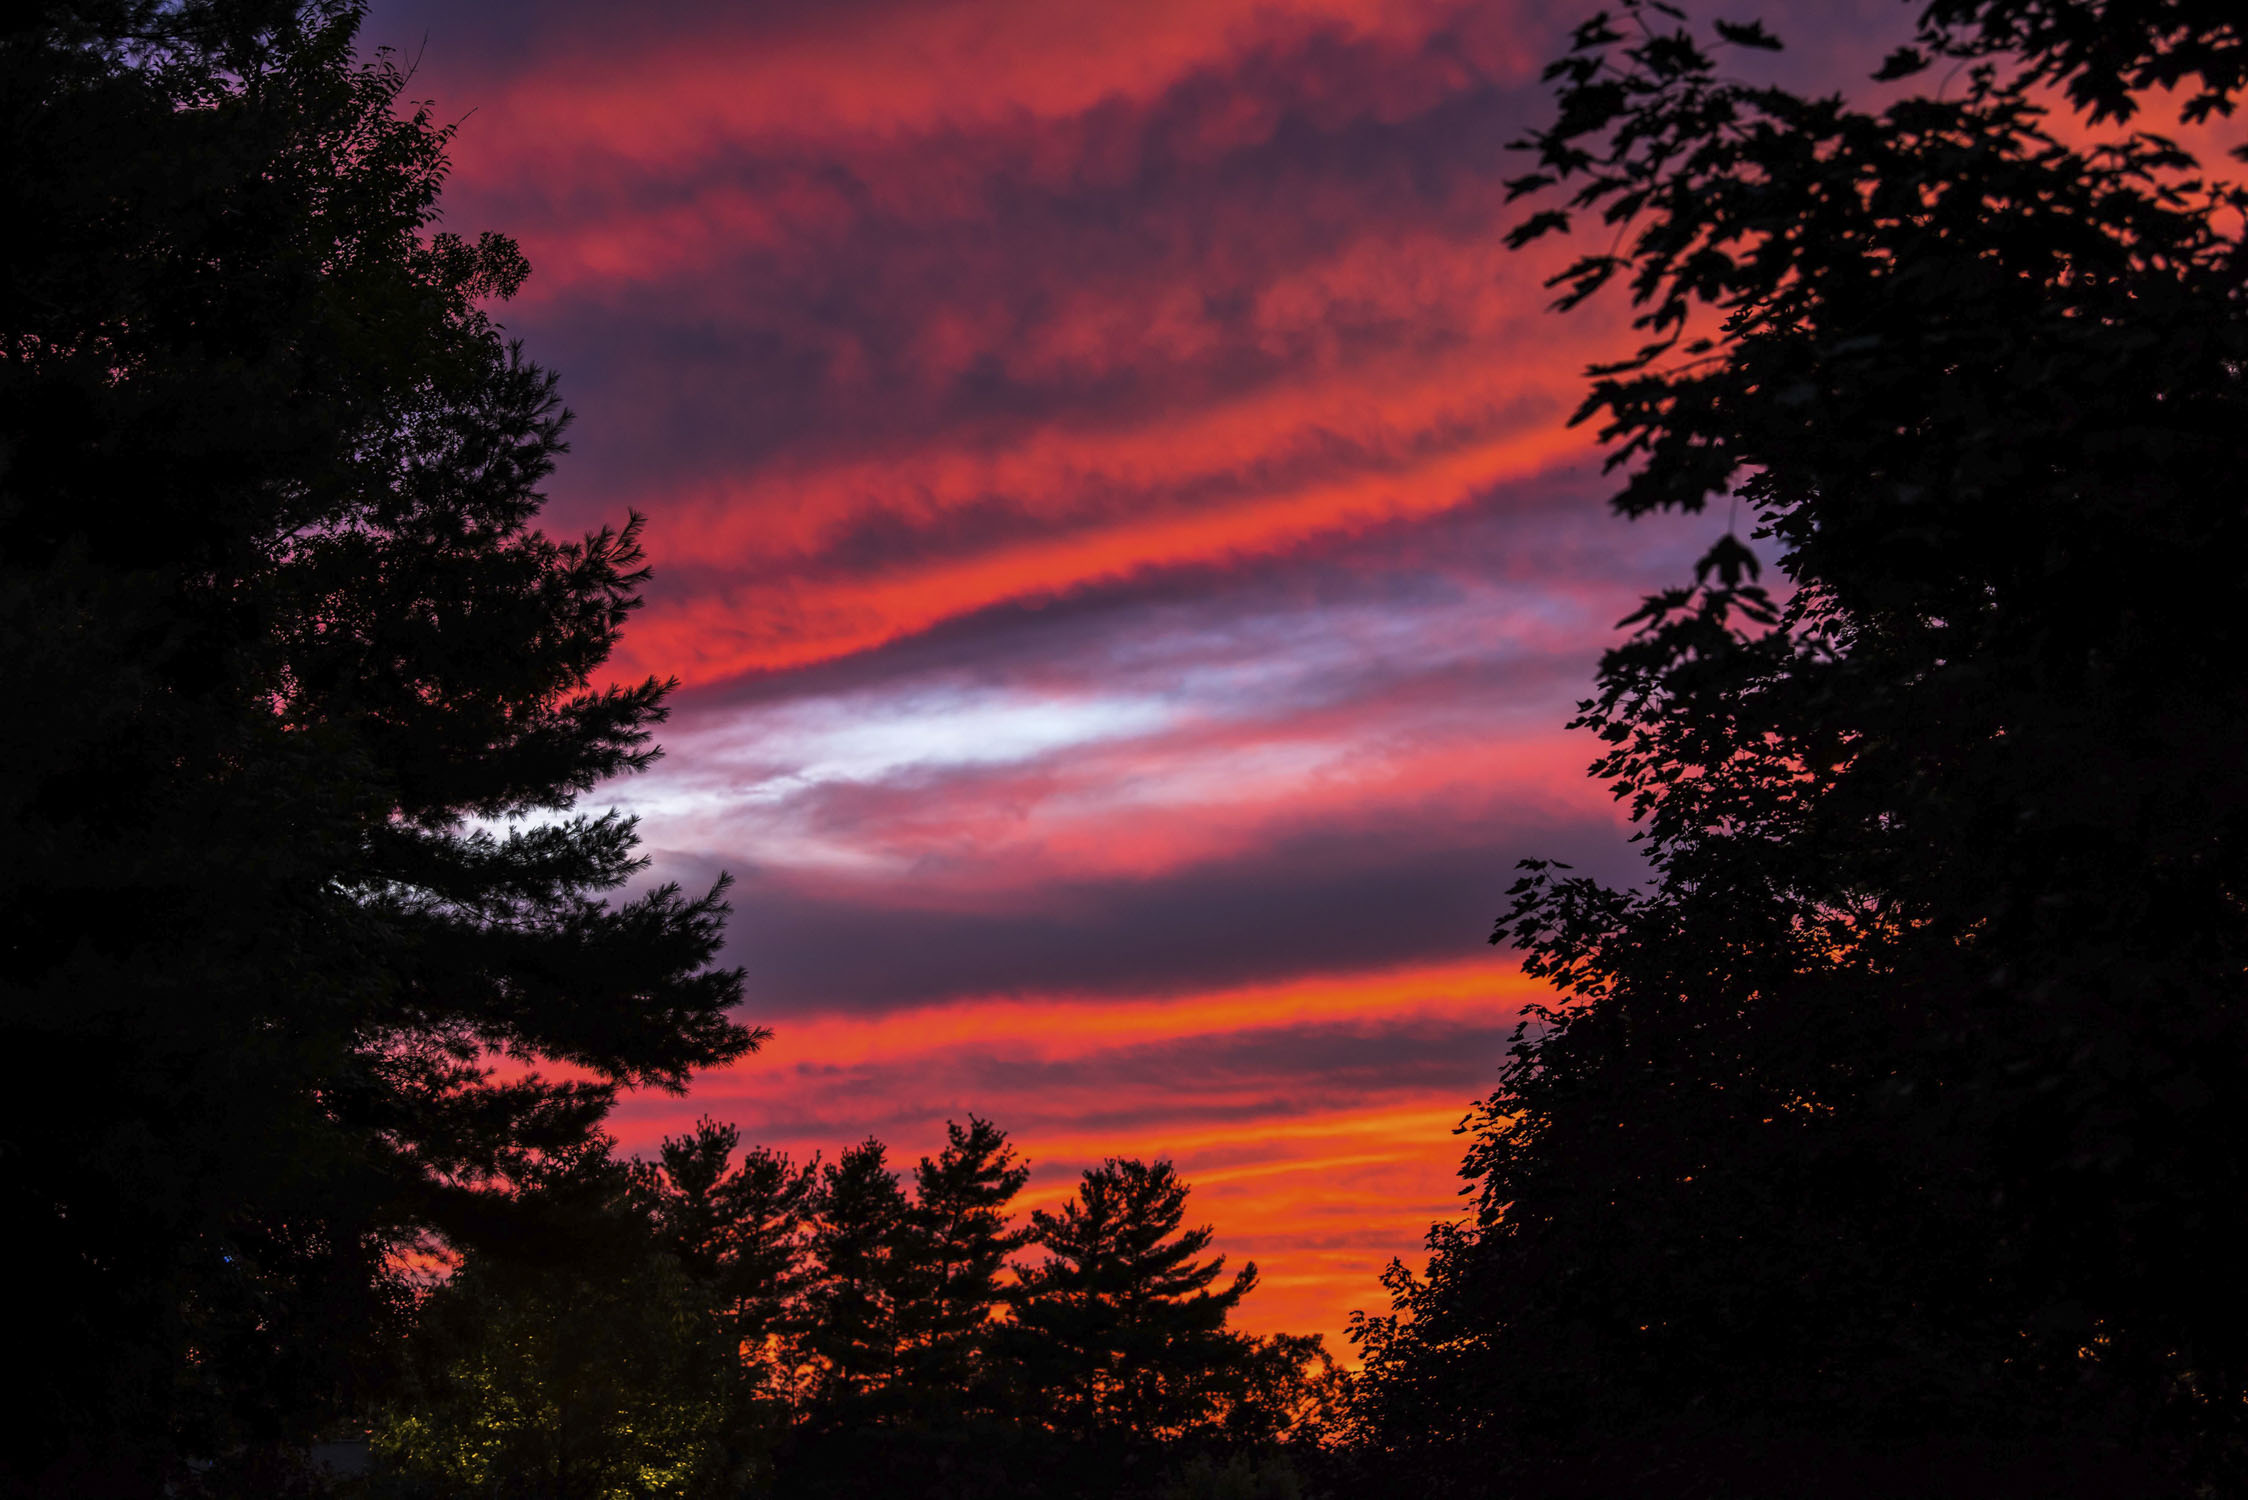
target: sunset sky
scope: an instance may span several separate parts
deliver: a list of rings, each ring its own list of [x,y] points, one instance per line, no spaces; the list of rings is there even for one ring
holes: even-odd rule
[[[1393,0],[809,0],[645,6],[382,0],[364,34],[417,60],[410,93],[461,124],[446,227],[515,234],[536,271],[503,320],[562,380],[579,418],[548,517],[563,532],[645,511],[657,580],[619,666],[683,679],[659,767],[595,796],[637,812],[660,878],[737,877],[730,953],[774,1042],[687,1095],[628,1100],[616,1128],[634,1150],[708,1112],[799,1156],[878,1133],[908,1163],[972,1110],[1008,1127],[1036,1163],[1029,1200],[1050,1203],[1103,1154],[1174,1157],[1226,1253],[1265,1272],[1244,1324],[1338,1335],[1350,1308],[1381,1306],[1375,1273],[1458,1207],[1454,1122],[1490,1085],[1528,986],[1486,936],[1518,858],[1539,854],[1628,880],[1626,829],[1563,722],[1638,594],[1677,577],[1724,520],[1616,521],[1588,435],[1566,429],[1586,361],[1614,350],[1617,309],[1555,318],[1538,283],[1556,257],[1505,254],[1502,179],[1525,169],[1504,147],[1541,109],[1537,77],[1578,6]],[[1910,17],[1892,0],[1768,7],[1805,71],[1872,56]]]

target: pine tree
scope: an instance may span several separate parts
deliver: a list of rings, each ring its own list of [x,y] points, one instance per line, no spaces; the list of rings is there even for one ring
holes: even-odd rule
[[[813,1270],[804,1298],[804,1344],[819,1363],[817,1404],[833,1420],[862,1420],[889,1401],[901,1362],[900,1306],[910,1294],[913,1263],[906,1246],[909,1206],[897,1176],[887,1165],[887,1148],[872,1136],[821,1170],[809,1241]]]
[[[1206,1422],[1221,1409],[1225,1373],[1248,1358],[1250,1341],[1225,1329],[1229,1314],[1256,1284],[1256,1267],[1247,1264],[1221,1290],[1211,1290],[1224,1269],[1222,1255],[1199,1261],[1214,1235],[1210,1227],[1183,1228],[1188,1187],[1169,1162],[1112,1158],[1084,1172],[1078,1192],[1056,1213],[1033,1211],[1031,1238],[1046,1258],[1020,1270],[1010,1340],[1027,1404],[1058,1431],[1077,1436],[1149,1441],[1177,1437]]]
[[[966,1127],[947,1122],[947,1145],[936,1159],[922,1158],[914,1171],[914,1199],[907,1221],[907,1251],[912,1268],[908,1297],[900,1309],[900,1335],[908,1350],[909,1381],[922,1395],[952,1406],[969,1397],[980,1378],[984,1339],[1001,1301],[1001,1278],[1010,1256],[1027,1241],[1027,1231],[1010,1228],[1010,1206],[1029,1178],[1029,1167],[1017,1157],[1003,1130],[973,1115]]]
[[[489,314],[528,274],[512,241],[438,231],[448,129],[402,99],[405,77],[387,58],[354,61],[358,7],[340,0],[62,0],[0,20],[0,395],[0,848],[0,1045],[15,1071],[0,1115],[0,1211],[20,1309],[10,1348],[39,1378],[11,1410],[0,1466],[151,1489],[188,1459],[287,1446],[360,1398],[373,1340],[404,1311],[391,1255],[432,1232],[466,1245],[507,1232],[506,1182],[542,1153],[584,1145],[620,1087],[681,1087],[692,1069],[742,1056],[758,1035],[730,1017],[741,975],[709,966],[722,938],[723,890],[613,895],[642,868],[629,819],[569,812],[601,780],[647,765],[668,683],[606,684],[600,674],[645,580],[638,519],[570,541],[535,528],[567,421],[552,376],[524,358]]]
[[[777,1396],[787,1396],[800,1385],[802,1302],[810,1277],[806,1265],[808,1227],[811,1221],[819,1167],[817,1159],[796,1166],[785,1153],[750,1147],[722,1192],[723,1211],[731,1227],[729,1253],[719,1281],[727,1324],[764,1387]]]
[[[740,1137],[739,1128],[703,1116],[690,1134],[663,1138],[655,1162],[636,1162],[633,1167],[634,1187],[660,1237],[689,1274],[714,1284],[730,1256],[734,1227],[724,1205],[725,1187],[732,1174],[732,1158]]]
[[[639,1164],[635,1183],[662,1241],[701,1288],[722,1331],[739,1354],[752,1392],[772,1398],[786,1397],[796,1388],[796,1337],[802,1326],[801,1298],[808,1280],[806,1236],[818,1180],[817,1161],[797,1166],[784,1154],[753,1146],[734,1161],[739,1128],[704,1117],[691,1134],[664,1139],[656,1162]]]

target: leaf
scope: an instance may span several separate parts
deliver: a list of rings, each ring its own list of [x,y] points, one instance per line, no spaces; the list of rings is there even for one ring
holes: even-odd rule
[[[1754,552],[1738,540],[1730,531],[1719,538],[1696,564],[1696,583],[1705,583],[1713,571],[1717,574],[1723,587],[1730,589],[1738,587],[1743,577],[1752,578],[1760,576],[1761,565]]]
[[[1783,49],[1783,42],[1765,30],[1761,21],[1752,21],[1744,24],[1720,20],[1714,21],[1714,28],[1724,41],[1737,46],[1777,52]]]
[[[1923,70],[1929,65],[1930,59],[1917,48],[1905,46],[1898,48],[1890,54],[1872,77],[1876,81],[1882,82],[1893,81],[1914,75]]]
[[[1570,217],[1566,212],[1555,210],[1544,210],[1532,216],[1507,232],[1504,242],[1509,249],[1518,248],[1549,233],[1566,230],[1570,224]]]

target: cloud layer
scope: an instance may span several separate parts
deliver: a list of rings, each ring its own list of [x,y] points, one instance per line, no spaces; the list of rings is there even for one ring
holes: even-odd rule
[[[638,813],[659,877],[739,879],[731,943],[773,1047],[677,1098],[635,1098],[618,1119],[636,1147],[708,1110],[801,1154],[881,1133],[909,1160],[970,1110],[1009,1126],[1038,1162],[1032,1196],[1058,1199],[1079,1167],[1112,1152],[1177,1157],[1224,1248],[1267,1272],[1249,1324],[1337,1332],[1350,1308],[1379,1302],[1373,1275],[1455,1205],[1453,1120],[1490,1085],[1528,988],[1483,941],[1518,857],[1552,855],[1620,879],[1633,868],[1615,807],[1582,775],[1592,747],[1561,730],[1617,617],[1684,566],[1714,530],[1702,517],[1628,527],[1605,516],[1595,455],[1566,420],[1621,314],[1546,315],[1548,258],[1503,253],[1505,145],[1540,108],[1536,73],[1570,18],[1516,0],[834,0],[648,8],[385,0],[367,30],[415,62],[412,94],[461,119],[448,223],[517,234],[537,272],[505,317],[582,413],[550,513],[563,530],[644,510],[659,578],[619,667],[685,679],[658,768],[601,794]],[[1887,7],[1823,9],[1825,35]]]

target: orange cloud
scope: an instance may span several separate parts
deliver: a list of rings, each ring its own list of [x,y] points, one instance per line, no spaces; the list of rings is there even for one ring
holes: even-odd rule
[[[1343,534],[1455,508],[1482,491],[1587,456],[1585,438],[1562,425],[1575,387],[1572,367],[1494,368],[1480,347],[1442,357],[1396,358],[1117,431],[1050,429],[1019,435],[1003,449],[935,448],[888,457],[783,465],[726,479],[695,493],[638,496],[636,504],[666,519],[654,538],[658,565],[689,559],[694,581],[665,589],[628,638],[628,669],[664,667],[696,680],[795,667],[870,648],[997,603],[1054,596],[1148,570],[1277,553],[1321,534]],[[903,556],[840,574],[823,566],[823,550],[854,521],[876,516],[940,533],[944,514],[997,504],[1027,523],[987,548],[956,555]]]
[[[689,38],[650,25],[600,37],[601,45],[572,47],[562,26],[562,45],[489,98],[463,153],[463,174],[505,171],[509,163],[594,160],[643,174],[671,171],[724,142],[749,137],[882,136],[1020,116],[1067,117],[1112,100],[1146,97],[1188,73],[1312,31],[1410,46],[1439,31],[1451,35],[1455,65],[1521,77],[1546,60],[1506,6],[1458,4],[1456,0],[1094,0],[1060,7],[1033,0],[985,0],[973,5],[882,3],[841,6],[770,7],[695,17]]]
[[[583,409],[554,524],[645,510],[658,581],[614,668],[688,680],[663,767],[612,794],[639,815],[663,876],[740,872],[734,952],[780,1032],[768,1050],[674,1098],[629,1099],[616,1122],[633,1149],[710,1112],[799,1155],[879,1133],[909,1160],[971,1109],[1009,1126],[1038,1163],[1031,1201],[1065,1197],[1082,1166],[1112,1153],[1176,1158],[1227,1253],[1265,1271],[1248,1324],[1329,1333],[1380,1296],[1372,1277],[1456,1205],[1454,1120],[1486,1090],[1531,985],[1479,940],[1520,836],[1608,837],[1616,817],[1558,727],[1635,563],[1556,558],[1558,474],[1589,459],[1588,436],[1565,428],[1585,362],[1611,351],[1617,310],[1557,323],[1543,312],[1553,256],[1503,253],[1505,144],[1532,106],[1552,18],[1518,0],[848,0],[648,11],[561,0],[479,79],[437,54],[486,14],[431,12],[432,87],[447,112],[472,103],[447,209],[453,225],[518,233],[538,272],[505,317]],[[1183,622],[1159,600],[1165,581],[1203,606]]]
[[[627,1146],[644,1150],[703,1111],[741,1123],[746,1138],[804,1155],[848,1144],[873,1127],[904,1163],[940,1144],[943,1120],[978,1111],[1009,1127],[1037,1166],[1022,1206],[1050,1206],[1071,1192],[1078,1169],[1109,1155],[1171,1156],[1195,1185],[1194,1213],[1219,1227],[1219,1249],[1260,1263],[1266,1288],[1244,1312],[1248,1327],[1325,1332],[1337,1344],[1350,1311],[1379,1297],[1373,1278],[1391,1256],[1415,1252],[1430,1220],[1455,1212],[1457,1148],[1449,1129],[1487,1083],[1497,1053],[1460,1058],[1439,1081],[1424,1064],[1383,1078],[1331,1067],[1323,1077],[1300,1066],[1259,1074],[1235,1065],[1223,1089],[1198,1076],[1183,1088],[1146,1073],[1137,1058],[1152,1046],[1177,1059],[1333,1033],[1373,1051],[1398,1034],[1441,1048],[1445,1036],[1501,1034],[1537,990],[1495,957],[1177,995],[995,997],[862,1018],[806,1018],[788,1024],[763,1055],[699,1082],[691,1101],[631,1100],[619,1118]],[[997,1067],[1013,1081],[1006,1097],[976,1097],[972,1090]],[[1081,1096],[1098,1079],[1099,1099]]]

